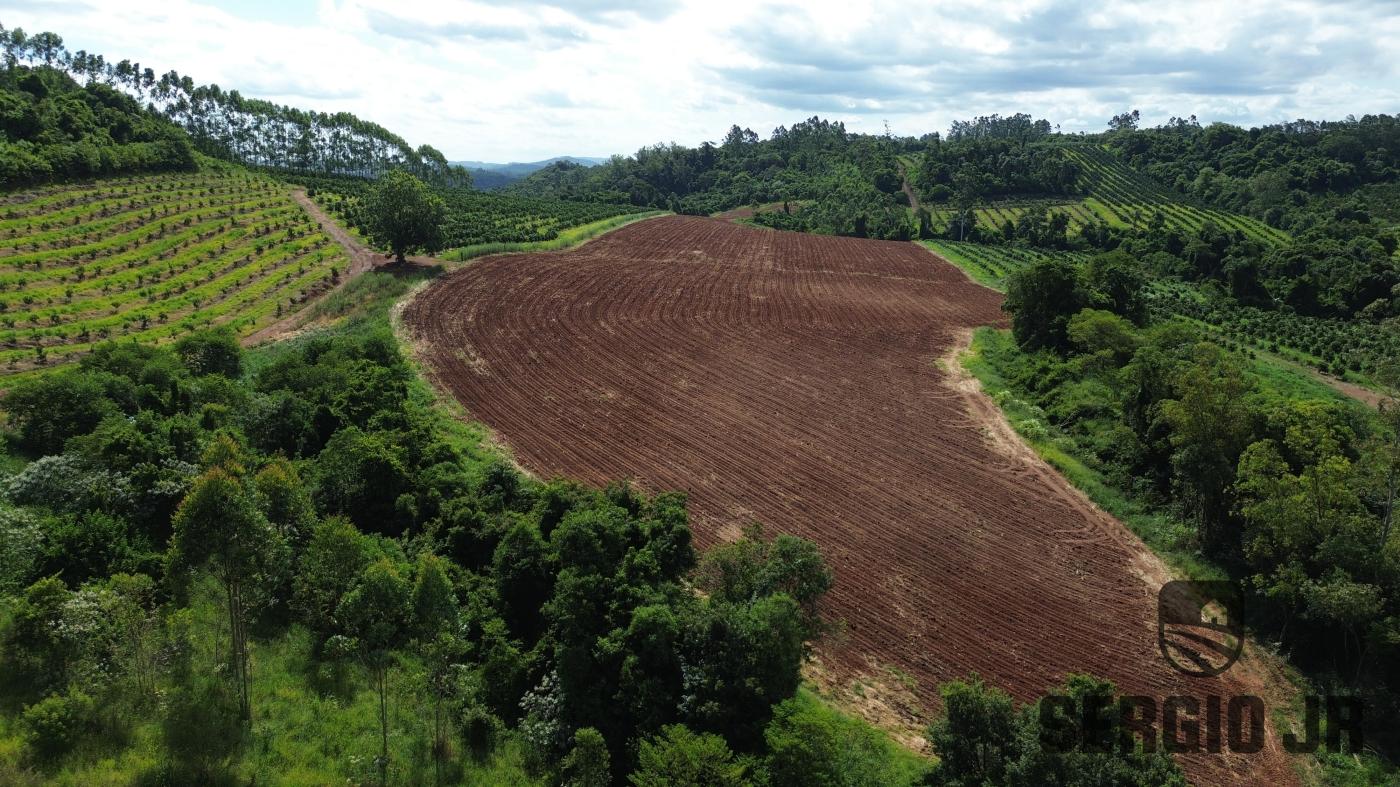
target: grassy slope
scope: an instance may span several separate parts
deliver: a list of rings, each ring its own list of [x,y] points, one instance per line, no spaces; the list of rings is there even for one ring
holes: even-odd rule
[[[492,254],[563,250],[572,248],[613,230],[644,219],[662,215],[668,215],[669,211],[648,211],[648,212],[615,216],[560,231],[557,237],[543,241],[486,243],[450,249],[439,255],[441,259],[458,262]]]

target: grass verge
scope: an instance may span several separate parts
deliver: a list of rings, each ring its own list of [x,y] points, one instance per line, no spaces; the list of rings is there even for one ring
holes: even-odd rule
[[[562,250],[574,247],[605,233],[632,223],[657,216],[668,215],[668,211],[649,211],[644,213],[626,214],[612,217],[560,231],[556,237],[548,240],[521,242],[498,242],[478,244],[446,250],[438,256],[445,261],[462,262],[478,257],[495,254]]]

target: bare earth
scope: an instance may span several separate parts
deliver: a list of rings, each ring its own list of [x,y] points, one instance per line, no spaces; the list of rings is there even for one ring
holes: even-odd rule
[[[1189,679],[1171,670],[1156,650],[1155,594],[1168,571],[1122,524],[1100,511],[1028,449],[955,360],[974,326],[1004,324],[999,297],[915,245],[749,229],[723,220],[673,216],[635,223],[573,251],[487,258],[437,280],[403,309],[403,320],[437,383],[500,436],[521,464],[542,476],[567,476],[596,484],[631,477],[648,489],[685,489],[700,545],[735,537],[749,521],[816,540],[837,574],[825,611],[845,624],[845,635],[819,645],[823,671],[839,685],[906,672],[915,679],[914,694],[928,709],[936,709],[938,683],[975,672],[1026,702],[1062,681],[1072,671],[1111,678],[1125,692],[1150,696],[1271,693],[1273,681],[1249,658],[1219,679]],[[1200,755],[1182,759],[1192,780],[1201,784],[1298,782],[1271,729],[1265,752],[1247,757]]]

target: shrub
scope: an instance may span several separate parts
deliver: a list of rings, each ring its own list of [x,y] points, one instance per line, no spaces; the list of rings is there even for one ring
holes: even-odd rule
[[[92,727],[95,715],[95,703],[91,697],[79,690],[73,689],[67,694],[53,694],[25,709],[20,717],[25,743],[37,758],[47,761],[56,760],[71,750]]]

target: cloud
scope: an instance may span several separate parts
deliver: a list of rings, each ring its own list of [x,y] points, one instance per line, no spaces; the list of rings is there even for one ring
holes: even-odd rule
[[[1023,8],[964,3],[951,9],[880,3],[874,13],[839,26],[823,25],[818,17],[798,15],[777,26],[750,19],[728,31],[754,63],[714,70],[754,99],[787,110],[840,108],[859,113],[928,113],[961,105],[966,116],[1014,96],[1034,110],[1036,94],[1076,95],[1080,104],[1106,105],[1124,94],[1144,100],[1170,97],[1174,104],[1224,97],[1258,98],[1260,106],[1321,81],[1374,80],[1397,69],[1380,50],[1377,24],[1397,29],[1393,5],[1356,3],[1340,11],[1317,3],[1241,4],[1234,13],[1222,13],[1218,4],[1170,4],[1170,18],[1163,18],[1157,2],[1121,2],[1096,13],[1090,4],[1054,1]],[[1398,94],[1392,83],[1385,92],[1392,98]]]
[[[432,20],[402,16],[376,8],[366,8],[363,12],[367,26],[374,34],[432,45],[470,41],[490,43],[494,42],[510,44],[532,42],[548,45],[564,45],[587,41],[587,35],[581,29],[563,24],[534,23],[530,20],[503,22],[468,18],[458,21]]]
[[[1112,114],[1136,106],[1151,124],[1175,115],[1250,124],[1395,111],[1400,104],[1400,68],[1391,43],[1400,39],[1400,8],[1393,2],[1306,0],[1117,0],[1096,4],[1067,0],[965,0],[956,4],[879,0],[444,0],[427,5],[393,0],[318,0],[313,9],[285,7],[274,0],[0,0],[0,22],[61,33],[70,46],[183,74],[252,96],[322,111],[348,111],[391,129],[415,145],[430,143],[453,159],[527,161],[563,154],[596,155],[633,151],[653,142],[718,140],[733,123],[761,131],[820,114],[858,131],[880,132],[886,120],[900,135],[945,130],[952,120],[992,113],[1027,112],[1072,130],[1098,130]]]
[[[532,6],[559,9],[579,18],[594,21],[605,21],[631,15],[650,20],[658,20],[666,18],[683,6],[680,0],[482,0],[486,4],[500,5],[509,7]]]

